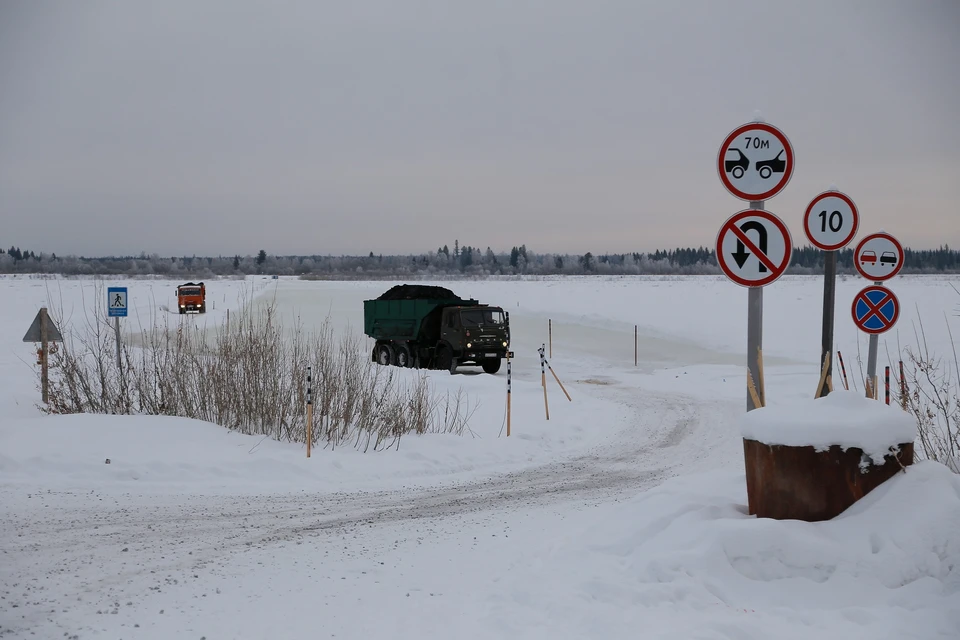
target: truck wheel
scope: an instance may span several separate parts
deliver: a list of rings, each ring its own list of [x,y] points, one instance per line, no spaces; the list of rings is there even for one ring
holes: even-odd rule
[[[456,363],[454,358],[452,349],[448,346],[444,345],[439,347],[436,360],[437,368],[440,370],[447,370],[453,373],[456,369]]]
[[[488,374],[496,374],[500,369],[501,365],[501,361],[498,357],[497,359],[484,360],[482,364],[483,371]]]
[[[204,303],[200,305],[200,309],[199,311],[200,313],[204,313],[206,312],[206,308],[205,303]]]
[[[403,368],[409,368],[412,366],[411,361],[411,357],[409,348],[406,345],[400,344],[396,346],[395,355],[396,366]]]
[[[394,364],[394,356],[392,348],[387,344],[380,344],[377,348],[377,363],[383,366]]]

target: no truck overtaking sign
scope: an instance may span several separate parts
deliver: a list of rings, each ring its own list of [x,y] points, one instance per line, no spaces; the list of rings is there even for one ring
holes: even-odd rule
[[[716,254],[719,265],[727,277],[737,284],[748,287],[762,287],[778,279],[785,271],[789,264],[792,252],[792,243],[789,229],[776,215],[761,209],[748,209],[736,213],[722,225],[716,241]]]
[[[717,162],[720,179],[727,190],[737,198],[747,201],[761,201],[771,198],[782,190],[790,180],[794,169],[794,152],[788,138],[777,128],[765,123],[754,122],[740,126],[727,136],[720,148]]]

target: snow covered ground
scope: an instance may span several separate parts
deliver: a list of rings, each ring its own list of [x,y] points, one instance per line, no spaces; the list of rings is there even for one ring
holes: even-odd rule
[[[342,638],[957,638],[960,627],[960,479],[937,464],[923,463],[883,486],[835,521],[815,524],[763,521],[747,516],[739,422],[744,408],[746,291],[720,278],[566,278],[438,283],[510,310],[515,352],[512,436],[504,438],[505,368],[498,375],[429,373],[437,392],[465,390],[475,411],[468,436],[435,435],[404,438],[398,451],[316,450],[308,461],[303,446],[232,433],[211,424],[175,418],[108,416],[41,416],[33,347],[20,339],[42,304],[62,309],[74,330],[108,285],[128,285],[133,316],[122,325],[130,331],[173,308],[175,281],[47,280],[0,277],[0,291],[7,303],[0,315],[0,501],[0,637],[215,638],[337,637]],[[816,278],[785,278],[765,289],[764,348],[768,404],[785,406],[813,396],[819,374],[821,282]],[[329,313],[338,330],[362,329],[362,299],[377,296],[393,283],[253,279],[209,281],[210,313],[174,321],[214,324],[253,295],[276,302],[285,319],[317,327]],[[904,305],[897,330],[880,339],[880,365],[896,362],[897,344],[917,344],[914,327],[922,317],[930,350],[945,356],[950,348],[946,321],[960,302],[951,277],[898,277],[890,285]],[[859,375],[858,348],[865,361],[867,340],[854,329],[848,306],[864,282],[849,277],[838,284],[836,339],[852,381]],[[548,372],[550,419],[545,421],[537,347],[547,342],[547,319],[553,325],[553,367],[573,398],[569,403]],[[634,324],[638,335],[639,366],[634,366]]]

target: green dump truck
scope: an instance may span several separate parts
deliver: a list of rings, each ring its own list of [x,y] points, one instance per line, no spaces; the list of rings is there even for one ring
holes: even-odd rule
[[[474,299],[462,299],[446,288],[416,285],[397,285],[376,299],[364,300],[364,334],[376,340],[371,359],[381,365],[456,371],[458,366],[467,365],[481,366],[486,373],[493,374],[499,371],[502,359],[508,357],[510,340],[509,315],[502,308],[483,304]]]

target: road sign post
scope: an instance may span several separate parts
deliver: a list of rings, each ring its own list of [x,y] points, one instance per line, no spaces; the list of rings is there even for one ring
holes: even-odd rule
[[[43,404],[49,404],[49,342],[63,342],[62,336],[56,325],[50,318],[46,307],[42,307],[24,336],[23,342],[40,342],[41,388],[42,400]]]
[[[749,202],[749,209],[735,214],[723,224],[716,240],[716,256],[720,267],[730,280],[748,288],[747,357],[748,385],[746,397],[747,412],[764,403],[761,357],[762,349],[763,287],[779,278],[789,265],[792,249],[792,242],[788,228],[778,217],[764,210],[765,201],[783,190],[792,177],[795,161],[793,148],[788,138],[778,128],[758,120],[739,126],[727,135],[720,147],[717,159],[717,171],[722,184],[734,197]]]
[[[763,209],[764,201],[750,202],[750,208],[734,214],[722,225],[717,237],[715,249],[719,266],[726,276],[734,282],[748,288],[747,349],[747,367],[748,373],[747,412],[760,407],[765,401],[762,391],[763,385],[760,357],[762,349],[763,287],[779,278],[786,270],[792,254],[792,242],[789,230],[780,218]],[[751,392],[750,381],[755,386]]]
[[[127,287],[109,287],[107,291],[108,313],[108,317],[113,317],[115,320],[115,329],[116,355],[118,371],[118,376],[122,380],[121,338],[120,325],[120,318],[128,316],[127,295]]]
[[[826,357],[833,351],[833,339],[835,320],[835,301],[837,258],[837,251],[847,245],[854,237],[859,227],[859,213],[851,198],[835,189],[831,189],[816,196],[807,207],[804,217],[804,227],[807,237],[813,245],[824,251],[824,283],[821,358],[821,362],[826,362],[826,376],[817,391],[816,397],[821,397],[828,394],[832,385],[832,357]]]
[[[854,266],[861,276],[873,282],[875,286],[880,286],[884,282],[896,276],[903,267],[904,259],[904,252],[901,244],[890,234],[879,232],[867,236],[860,241],[854,252]],[[878,399],[878,379],[876,371],[877,366],[879,333],[862,329],[870,334],[869,338],[866,395],[874,399]],[[895,302],[897,310],[899,314],[899,304]]]
[[[873,285],[861,290],[854,299],[852,310],[853,319],[858,328],[870,335],[870,344],[868,356],[868,373],[869,387],[866,392],[873,399],[879,399],[876,364],[879,334],[886,332],[894,325],[899,317],[900,309],[900,304],[893,292],[880,285]]]

